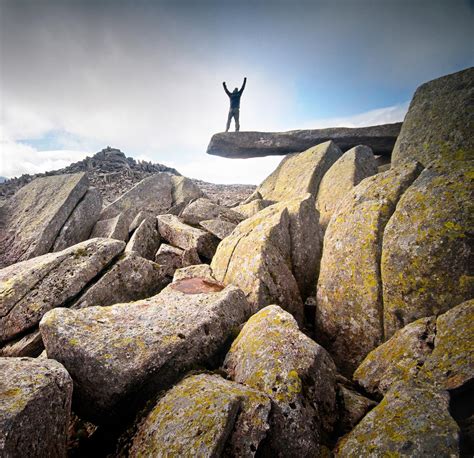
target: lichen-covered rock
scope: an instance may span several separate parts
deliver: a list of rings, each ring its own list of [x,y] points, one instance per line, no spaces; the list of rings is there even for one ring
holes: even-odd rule
[[[173,281],[175,281],[187,278],[193,278],[197,277],[215,281],[215,278],[213,277],[212,270],[208,264],[198,264],[177,269],[174,273],[173,277]]]
[[[163,243],[162,242],[157,252],[155,258],[155,262],[160,265],[161,270],[167,277],[173,277],[175,271],[180,268],[192,265],[198,265],[202,263],[195,248],[185,250]]]
[[[141,257],[135,251],[127,254],[117,262],[96,282],[88,289],[72,304],[71,308],[82,308],[94,306],[105,306],[142,299],[155,295],[165,287],[169,282],[160,266],[154,262]]]
[[[339,429],[342,433],[346,433],[352,430],[361,419],[373,408],[378,404],[355,391],[339,383],[338,388],[338,395],[340,404],[339,419]]]
[[[61,229],[76,206],[87,190],[89,185],[88,179],[84,173],[79,174],[51,176],[36,179],[22,188],[1,207],[2,224],[0,226],[0,268],[44,254],[50,251]]]
[[[276,303],[294,315],[299,322],[303,322],[303,299],[309,296],[314,286],[320,254],[320,247],[318,217],[312,196],[307,194],[302,198],[298,198],[273,205],[239,224],[232,233],[220,243],[211,265],[215,278],[223,283],[239,285],[246,294],[255,312],[267,305]]]
[[[125,243],[109,239],[91,239],[66,249],[60,252],[48,254],[19,263],[0,270],[0,342],[8,340],[37,325],[44,314],[52,308],[63,306],[80,293],[86,285],[100,273],[124,249]]]
[[[200,198],[187,205],[185,209],[181,212],[180,217],[186,224],[197,225],[205,220],[212,220],[217,219],[231,223],[236,224],[240,223],[244,218],[240,214],[229,208],[217,204],[206,198]]]
[[[212,259],[219,241],[215,236],[201,229],[195,228],[183,223],[177,216],[167,214],[158,216],[158,228],[162,238],[171,244],[184,250],[196,249],[198,253],[208,259]]]
[[[351,149],[342,155],[331,167],[322,178],[319,188],[316,201],[316,207],[320,214],[320,226],[324,232],[331,217],[334,213],[342,200],[349,191],[364,179],[377,173],[377,168],[375,158],[371,149],[366,146],[360,145]]]
[[[271,397],[273,405],[271,422],[271,430],[268,437],[270,449],[275,456],[316,456],[318,452],[322,433],[330,433],[336,419],[335,404],[335,379],[336,373],[335,366],[330,356],[323,348],[299,331],[297,323],[292,316],[276,305],[270,305],[251,317],[233,343],[224,363],[224,368],[233,380],[258,390]]]
[[[80,416],[98,423],[118,421],[160,390],[168,388],[182,374],[199,364],[211,362],[213,357],[219,352],[238,326],[245,321],[249,314],[249,306],[242,291],[232,286],[225,288],[217,283],[214,288],[208,283],[202,286],[201,294],[194,285],[192,294],[184,292],[190,279],[171,284],[157,295],[144,300],[105,307],[92,307],[76,310],[62,308],[53,310],[44,316],[39,326],[48,356],[59,361],[67,368],[75,383],[74,397],[75,409]]]
[[[120,214],[110,219],[102,219],[96,223],[93,229],[91,234],[91,238],[110,238],[118,240],[127,241],[129,237],[128,226],[129,228],[129,223],[124,214]]]
[[[38,357],[44,349],[43,343],[38,329],[35,330],[25,335],[19,337],[8,342],[4,345],[0,347],[0,356],[9,357]]]
[[[172,189],[172,206],[176,207],[180,207],[184,208],[188,203],[199,198],[204,197],[203,191],[190,179],[186,177],[182,176],[175,175],[171,175]]]
[[[317,290],[316,328],[318,337],[331,354],[342,373],[347,374],[352,373],[368,353],[383,341],[383,321],[382,286],[380,272],[380,262],[384,229],[400,197],[420,173],[419,165],[415,164],[408,164],[367,178],[346,195],[332,218],[326,231]]]
[[[90,188],[76,206],[67,220],[61,229],[55,241],[52,251],[59,251],[88,239],[94,226],[98,219],[102,208],[102,198],[100,192],[95,188]]]
[[[473,184],[474,164],[468,161],[452,161],[448,164],[435,164],[424,170],[399,201],[396,210],[386,228],[383,240],[383,252],[381,262],[381,271],[383,283],[384,325],[386,338],[392,336],[395,331],[418,318],[442,313],[461,302],[474,297],[474,278],[472,274],[473,258],[471,236],[474,225],[474,188]]]
[[[125,249],[125,252],[134,252],[142,257],[153,261],[160,244],[161,240],[158,230],[156,218],[145,218],[140,224],[131,237]]]
[[[133,439],[129,456],[198,456],[215,457],[220,456],[253,457],[266,433],[269,428],[268,419],[271,405],[268,397],[257,391],[224,379],[216,375],[201,374],[186,378],[164,395],[143,421]]]
[[[232,209],[240,214],[245,218],[249,218],[253,216],[257,213],[273,203],[273,202],[266,200],[260,199],[256,199],[244,204],[238,205]]]
[[[328,141],[311,148],[301,153],[287,155],[281,162],[275,171],[264,180],[257,190],[264,199],[276,202],[296,198],[302,198],[305,194],[309,193],[316,197],[319,185],[321,180],[324,175],[338,158],[342,155],[342,152],[336,144],[332,141]]]
[[[55,360],[24,358],[0,358],[0,457],[66,457],[67,453],[66,444],[73,386],[71,378],[62,365]]]
[[[449,413],[449,396],[447,392],[424,386],[406,385],[400,382],[391,388],[377,407],[367,414],[354,429],[341,440],[335,450],[336,457],[362,456],[367,457],[398,456],[459,456],[459,427]]]
[[[472,133],[474,129],[474,113],[472,109],[472,102],[474,95],[474,68],[471,68],[430,81],[417,88],[404,121],[392,153],[392,163],[397,164],[407,161],[417,160],[426,166],[433,160],[440,158],[449,162],[457,157],[474,157],[474,141]]]
[[[217,219],[213,219],[209,220],[205,220],[200,222],[200,226],[207,231],[216,236],[219,240],[223,240],[225,238],[230,235],[235,228],[236,224],[226,221]]]
[[[369,353],[354,373],[353,379],[369,393],[377,395],[384,395],[395,382],[402,381],[406,382],[417,377],[419,371],[433,350],[436,331],[436,317],[426,317],[418,320],[406,326],[384,343]]]

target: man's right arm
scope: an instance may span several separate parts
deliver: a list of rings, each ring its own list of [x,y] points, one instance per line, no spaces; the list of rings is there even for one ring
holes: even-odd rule
[[[225,91],[228,96],[230,96],[231,93],[228,91],[227,87],[225,82],[223,82],[223,86]]]

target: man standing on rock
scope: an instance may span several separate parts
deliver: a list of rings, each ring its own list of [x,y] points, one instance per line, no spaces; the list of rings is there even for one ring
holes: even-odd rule
[[[235,124],[235,131],[238,132],[240,128],[239,120],[240,108],[240,99],[246,85],[247,78],[245,77],[241,89],[235,88],[232,93],[228,90],[225,82],[223,82],[223,86],[226,93],[230,99],[230,106],[226,128],[226,132],[228,132],[232,118],[234,118]]]

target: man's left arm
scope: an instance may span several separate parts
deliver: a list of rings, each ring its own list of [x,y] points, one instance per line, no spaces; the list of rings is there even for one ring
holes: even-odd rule
[[[242,94],[245,88],[247,80],[247,79],[245,76],[243,84],[239,92],[241,94]]]

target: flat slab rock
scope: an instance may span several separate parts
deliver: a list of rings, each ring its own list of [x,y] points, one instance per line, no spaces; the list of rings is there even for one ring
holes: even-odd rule
[[[62,365],[56,361],[48,359],[18,358],[6,358],[0,357],[0,456],[7,457],[27,456],[32,457],[57,457],[66,456],[67,449],[66,444],[73,386],[72,379]]]
[[[178,287],[172,283],[159,294],[144,300],[105,307],[91,307],[79,310],[55,309],[45,315],[39,326],[48,356],[62,362],[75,381],[74,399],[78,414],[96,423],[115,422],[160,390],[169,387],[178,377],[197,364],[210,362],[238,326],[246,320],[250,312],[250,308],[242,291],[232,286],[211,291],[207,287],[193,295],[182,291],[188,280],[181,280]]]
[[[326,141],[332,140],[344,151],[361,144],[369,146],[378,155],[385,155],[390,156],[401,128],[402,122],[382,125],[358,128],[349,128],[343,127],[307,130],[297,130],[285,132],[236,132],[220,133],[213,135],[207,149],[207,154],[231,158],[241,158],[262,157],[272,155],[284,155],[302,151]]]

